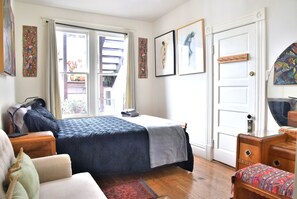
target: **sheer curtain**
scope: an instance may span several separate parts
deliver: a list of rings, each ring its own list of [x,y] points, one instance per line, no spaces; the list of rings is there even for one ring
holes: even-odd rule
[[[132,32],[129,32],[127,36],[128,40],[128,51],[127,70],[127,74],[126,93],[126,98],[124,106],[125,109],[130,108],[136,108],[135,97],[135,63],[134,40],[134,36]]]
[[[56,30],[55,21],[50,19],[48,21],[48,54],[47,56],[48,60],[46,68],[46,97],[47,107],[50,112],[58,119],[61,119],[62,116],[61,113],[60,93],[59,91],[58,62],[57,50],[56,37]]]

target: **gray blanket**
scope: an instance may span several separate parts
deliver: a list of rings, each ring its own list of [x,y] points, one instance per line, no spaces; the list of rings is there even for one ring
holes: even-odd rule
[[[150,162],[151,168],[157,167],[163,165],[174,163],[178,162],[187,161],[187,146],[185,133],[181,126],[177,123],[173,121],[164,119],[145,115],[141,115],[141,116],[133,118],[124,118],[131,122],[144,126],[147,130],[149,135],[149,140]]]

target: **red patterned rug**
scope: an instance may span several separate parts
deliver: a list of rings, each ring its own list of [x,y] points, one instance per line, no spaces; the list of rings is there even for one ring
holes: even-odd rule
[[[141,180],[136,180],[114,185],[109,185],[101,187],[102,190],[108,199],[154,199],[158,198],[158,195],[146,184],[144,180],[140,179]]]

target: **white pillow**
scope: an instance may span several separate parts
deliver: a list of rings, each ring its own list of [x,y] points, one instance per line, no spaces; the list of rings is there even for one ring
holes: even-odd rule
[[[26,108],[24,107],[20,108],[21,104],[17,104],[13,106],[11,106],[8,108],[8,112],[10,113],[11,120],[13,119],[14,121],[14,123],[20,132],[24,133],[28,132],[28,129],[25,123],[24,122],[23,118],[25,114],[26,114],[28,110],[31,110],[31,106],[30,106]],[[12,117],[13,115],[13,118]]]

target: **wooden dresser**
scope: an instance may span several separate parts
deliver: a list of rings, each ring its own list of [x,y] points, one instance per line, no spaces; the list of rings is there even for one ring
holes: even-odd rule
[[[25,153],[31,157],[32,158],[42,157],[44,156],[55,155],[56,153],[56,147],[55,138],[52,133],[51,131],[44,131],[42,132],[38,132],[30,133],[27,135],[19,137],[14,138],[10,138],[14,151],[14,152],[16,156],[19,152],[20,148],[23,147]]]
[[[296,140],[297,130],[289,132],[290,131],[284,131],[283,134],[279,134],[260,138],[250,135],[243,134],[239,134],[237,141],[237,147],[236,168],[237,170],[258,162],[278,168],[284,170],[291,172],[294,172],[295,159],[296,145]]]

